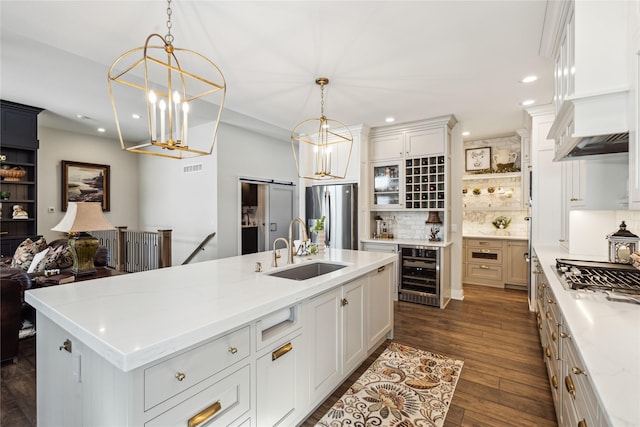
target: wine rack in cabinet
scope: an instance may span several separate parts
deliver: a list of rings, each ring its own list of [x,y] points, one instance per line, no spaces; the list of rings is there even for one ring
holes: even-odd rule
[[[445,209],[445,156],[441,155],[407,159],[405,162],[405,203],[406,208],[431,209]]]

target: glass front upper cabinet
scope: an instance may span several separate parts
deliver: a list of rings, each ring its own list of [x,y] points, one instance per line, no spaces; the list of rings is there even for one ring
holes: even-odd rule
[[[400,174],[401,170],[400,164],[396,162],[376,163],[372,164],[373,170],[373,186],[372,209],[396,209],[402,207],[401,186]]]

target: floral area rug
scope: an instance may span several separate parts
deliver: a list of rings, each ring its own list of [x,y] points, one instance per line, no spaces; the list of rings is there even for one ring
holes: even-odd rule
[[[367,370],[346,392],[316,425],[328,427],[351,426],[349,427],[382,426],[407,427],[442,426],[444,421],[464,362],[392,342]]]

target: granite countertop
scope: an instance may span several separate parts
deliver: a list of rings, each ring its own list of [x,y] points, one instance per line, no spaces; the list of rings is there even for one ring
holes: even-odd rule
[[[328,249],[323,256],[295,257],[294,264],[321,260],[344,264],[345,268],[311,279],[299,281],[270,276],[266,273],[273,272],[271,251],[149,271],[31,290],[26,292],[25,300],[36,309],[121,370],[129,371],[214,337],[273,312],[304,300],[354,279],[388,263],[397,261],[397,255],[374,252]],[[283,255],[278,270],[289,268]],[[256,262],[261,262],[263,272],[255,272]]]
[[[560,247],[535,246],[535,252],[546,277],[560,307],[571,336],[587,369],[587,373],[598,397],[610,425],[618,427],[640,426],[640,305],[621,302],[609,302],[604,293],[589,293],[567,290],[561,284],[555,272],[555,258],[576,258]],[[602,261],[606,260],[583,256],[579,259]]]

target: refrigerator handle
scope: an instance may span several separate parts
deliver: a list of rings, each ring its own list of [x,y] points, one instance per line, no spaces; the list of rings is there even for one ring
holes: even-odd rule
[[[326,213],[327,217],[325,223],[325,232],[326,246],[331,248],[331,234],[332,218],[331,195],[329,191],[325,191],[325,197],[327,205]]]

